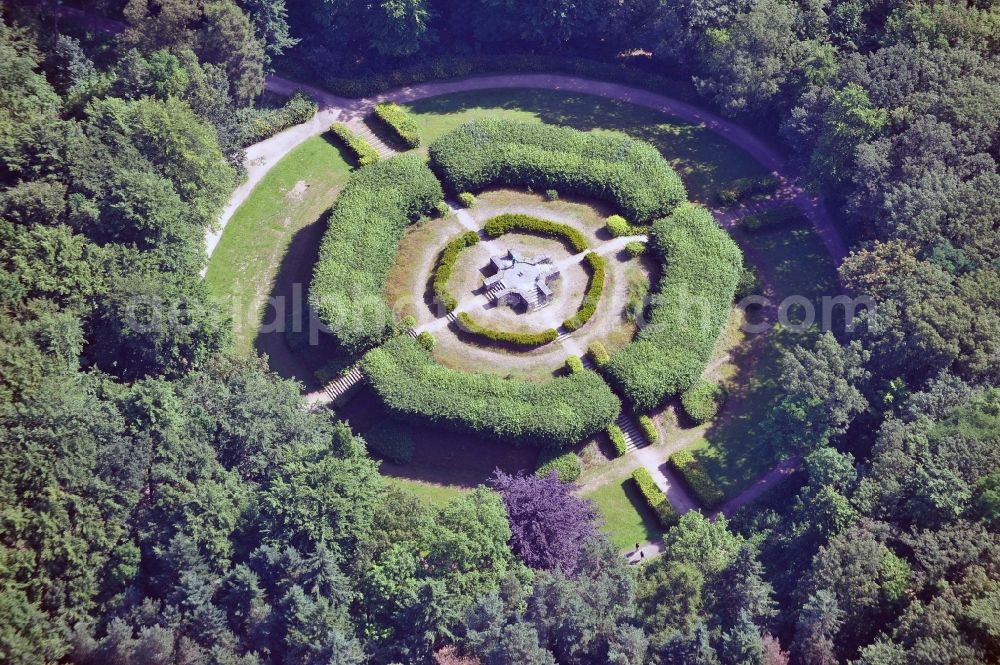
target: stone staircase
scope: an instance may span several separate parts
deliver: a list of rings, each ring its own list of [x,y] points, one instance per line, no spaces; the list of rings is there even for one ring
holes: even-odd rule
[[[626,443],[626,453],[646,447],[650,444],[646,439],[636,419],[625,411],[622,411],[619,416],[616,422],[624,434]]]
[[[493,303],[496,302],[499,293],[505,289],[505,287],[502,280],[501,280],[490,287],[485,293],[486,296],[489,302]]]
[[[349,128],[358,136],[371,145],[379,155],[380,159],[386,159],[398,154],[398,151],[387,144],[361,119],[355,118],[346,123]]]
[[[527,303],[527,311],[532,312],[538,310],[542,305],[540,293],[537,288],[532,290],[529,296]]]
[[[565,328],[560,326],[558,329],[558,335],[555,341],[560,342],[572,335],[574,331],[571,331]],[[583,361],[584,367],[587,367],[588,360],[585,355],[581,360]]]
[[[359,364],[355,364],[344,374],[325,386],[324,390],[333,402],[337,401],[362,380],[363,375]]]

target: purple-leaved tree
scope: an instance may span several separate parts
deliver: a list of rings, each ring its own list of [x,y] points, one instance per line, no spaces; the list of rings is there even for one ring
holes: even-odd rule
[[[542,478],[532,475],[508,475],[497,469],[489,481],[489,486],[501,494],[513,534],[510,543],[513,551],[531,568],[549,570],[558,569],[569,575],[575,571],[581,545],[596,532],[594,524],[597,514],[590,501],[577,498],[571,493],[575,487],[572,483],[562,483],[554,470]]]

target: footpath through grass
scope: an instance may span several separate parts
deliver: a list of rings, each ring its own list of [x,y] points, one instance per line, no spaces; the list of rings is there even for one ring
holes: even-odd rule
[[[267,173],[229,222],[211,258],[205,279],[210,295],[233,315],[237,352],[248,353],[252,349],[268,298],[272,292],[279,269],[284,261],[296,259],[285,255],[294,236],[308,226],[318,222],[348,178],[351,167],[337,147],[322,135],[310,138],[294,149]]]
[[[563,125],[582,130],[616,130],[653,143],[663,154],[682,177],[692,199],[709,204],[717,203],[715,194],[736,178],[762,175],[767,172],[749,154],[704,127],[673,119],[663,113],[624,102],[584,94],[532,89],[496,89],[449,94],[409,103],[407,107],[418,124],[424,146],[467,121],[489,117]]]

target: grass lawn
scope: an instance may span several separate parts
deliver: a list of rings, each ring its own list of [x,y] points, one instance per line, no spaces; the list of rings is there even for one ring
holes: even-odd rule
[[[604,529],[612,543],[623,549],[634,547],[635,543],[658,539],[662,534],[654,516],[645,504],[635,484],[629,479],[608,483],[582,497],[593,501],[605,523]]]
[[[279,269],[295,234],[319,220],[348,178],[351,168],[339,149],[322,135],[307,140],[293,150],[268,172],[227,224],[223,235],[211,258],[205,280],[210,296],[232,312],[238,353],[247,353],[252,349],[262,317],[267,298],[272,292]]]
[[[773,403],[784,393],[780,371],[780,360],[784,349],[808,341],[804,334],[785,329],[775,329],[769,333],[757,363],[750,377],[734,377],[731,399],[737,402],[726,416],[707,426],[702,436],[689,447],[728,498],[740,492],[752,481],[774,466],[783,452],[772,447],[772,438],[758,426],[764,419]],[[760,258],[768,268],[779,300],[792,295],[803,295],[815,304],[819,318],[821,297],[837,295],[838,287],[834,269],[821,241],[803,218],[796,223],[767,232],[751,234],[738,234],[739,239]],[[796,320],[794,308],[789,318]]]
[[[442,506],[452,499],[469,491],[467,488],[434,484],[411,479],[391,476],[385,476],[386,482],[390,485],[400,488],[416,496],[426,504],[434,506]]]
[[[693,199],[710,204],[716,203],[714,194],[735,178],[764,174],[765,170],[745,152],[702,126],[685,123],[653,110],[618,101],[583,94],[554,91],[522,89],[501,89],[458,93],[411,102],[407,106],[418,124],[424,145],[467,121],[488,116],[530,122],[540,122],[570,126],[582,130],[618,130],[655,144],[682,177]]]

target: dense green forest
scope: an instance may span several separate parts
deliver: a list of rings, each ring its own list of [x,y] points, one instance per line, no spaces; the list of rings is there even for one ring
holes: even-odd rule
[[[1000,116],[1000,8],[988,0],[539,0],[177,0],[94,0],[79,7],[128,26],[115,38],[85,30],[48,7],[7,1],[0,37],[0,663],[160,664],[553,663],[967,665],[1000,661]],[[387,485],[361,439],[327,413],[304,411],[298,385],[272,374],[263,360],[232,355],[232,325],[209,300],[199,275],[206,262],[203,238],[241,177],[242,148],[310,115],[316,106],[302,97],[281,105],[259,103],[270,71],[362,78],[443,58],[527,53],[541,63],[576,54],[610,62],[625,52],[636,67],[684,82],[704,105],[736,118],[783,147],[812,189],[823,194],[853,251],[839,269],[844,288],[877,302],[848,330],[807,337],[784,357],[785,397],[757,426],[785,451],[804,456],[804,472],[729,521],[688,513],[665,536],[663,555],[635,568],[598,532],[593,511],[552,479],[504,476],[437,509]]]

